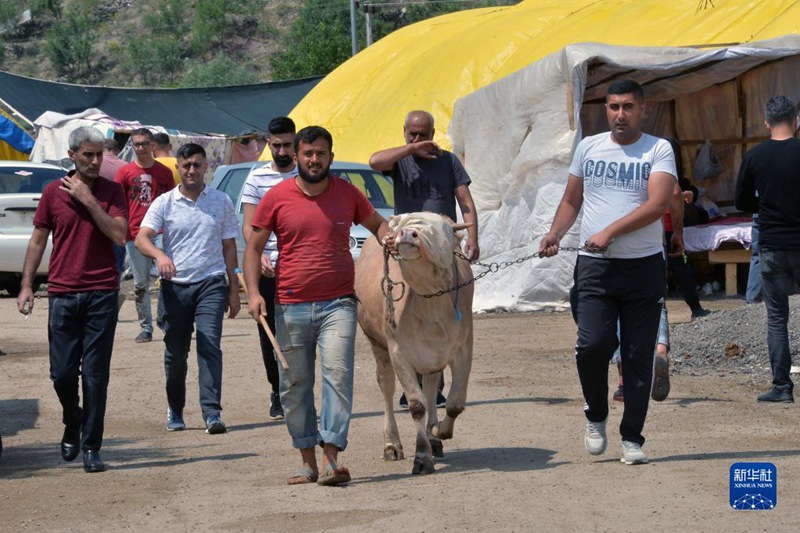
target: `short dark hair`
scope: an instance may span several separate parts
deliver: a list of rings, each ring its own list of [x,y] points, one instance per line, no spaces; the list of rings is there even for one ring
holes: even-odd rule
[[[291,133],[292,134],[296,134],[296,127],[294,121],[288,117],[283,116],[279,116],[270,120],[267,129],[270,135]]]
[[[120,148],[119,144],[117,140],[113,138],[106,138],[103,142],[104,148],[106,151],[115,152],[119,152]]]
[[[309,126],[300,130],[297,134],[294,140],[294,148],[297,153],[301,141],[308,144],[315,142],[319,138],[326,140],[329,145],[329,150],[332,151],[333,141],[331,134],[324,128],[320,126]]]
[[[154,140],[156,144],[162,147],[167,147],[171,142],[168,134],[164,133],[155,133],[154,136]]]
[[[793,101],[782,95],[778,95],[770,98],[766,104],[765,115],[767,123],[772,126],[783,123],[791,124],[794,119],[798,116],[797,107]]]
[[[187,159],[197,154],[201,154],[205,158],[207,157],[204,149],[201,145],[194,143],[186,143],[178,148],[175,156],[179,159]]]
[[[606,95],[606,102],[610,95],[614,95],[633,94],[638,101],[644,101],[644,91],[640,84],[630,79],[624,79],[613,82],[608,88]]]
[[[131,137],[136,136],[144,136],[150,139],[151,141],[154,140],[154,135],[152,131],[146,128],[137,128],[131,132]]]

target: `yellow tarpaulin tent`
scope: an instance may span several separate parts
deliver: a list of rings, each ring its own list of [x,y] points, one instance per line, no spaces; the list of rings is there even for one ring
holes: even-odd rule
[[[323,79],[297,106],[290,114],[300,127],[311,124],[323,125],[333,133],[336,159],[365,162],[374,151],[403,143],[402,124],[407,111],[421,107],[432,112],[436,120],[436,141],[447,147],[451,146],[446,137],[455,101],[572,43],[592,42],[636,46],[708,46],[759,41],[800,31],[800,2],[794,0],[631,0],[528,0],[514,6],[469,10],[431,19],[406,27],[382,39],[346,62]],[[269,158],[268,150],[261,157]]]

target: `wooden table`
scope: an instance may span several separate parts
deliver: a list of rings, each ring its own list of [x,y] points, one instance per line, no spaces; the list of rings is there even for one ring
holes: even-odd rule
[[[741,263],[749,263],[751,258],[752,250],[742,248],[738,243],[726,243],[721,248],[708,251],[708,259],[709,263],[720,264],[725,264],[725,292],[727,296],[733,296],[737,294],[737,265]]]

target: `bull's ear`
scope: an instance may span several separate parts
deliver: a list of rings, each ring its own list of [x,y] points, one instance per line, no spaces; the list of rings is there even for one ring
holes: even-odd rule
[[[453,225],[452,223],[453,230],[454,232],[470,228],[474,225],[471,223],[457,223],[459,224],[454,223]]]

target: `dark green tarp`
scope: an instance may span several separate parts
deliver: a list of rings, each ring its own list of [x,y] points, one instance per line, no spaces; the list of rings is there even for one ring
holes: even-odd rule
[[[0,99],[31,122],[48,110],[68,115],[78,113],[90,108],[96,108],[115,118],[184,131],[222,134],[231,136],[250,131],[263,131],[271,118],[281,115],[288,115],[298,102],[320,81],[320,77],[297,80],[238,86],[188,89],[114,88],[68,84],[34,79],[0,71]]]

